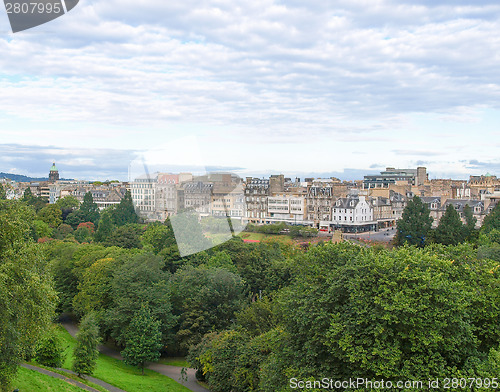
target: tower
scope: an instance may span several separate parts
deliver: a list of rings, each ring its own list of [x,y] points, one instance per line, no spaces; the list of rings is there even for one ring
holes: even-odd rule
[[[54,182],[58,180],[59,180],[59,173],[55,165],[55,162],[54,162],[50,170],[49,175],[49,182]]]

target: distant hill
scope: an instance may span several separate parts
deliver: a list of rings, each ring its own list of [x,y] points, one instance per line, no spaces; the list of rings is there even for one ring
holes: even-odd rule
[[[48,181],[48,178],[38,178],[30,177],[23,175],[8,173],[0,172],[0,179],[5,178],[7,178],[17,182],[21,182],[40,181]]]
[[[17,182],[35,182],[48,181],[48,177],[42,178],[38,178],[17,174],[8,173],[0,172],[0,179],[5,178],[7,178]],[[67,179],[61,178],[61,180],[69,180],[71,179]]]

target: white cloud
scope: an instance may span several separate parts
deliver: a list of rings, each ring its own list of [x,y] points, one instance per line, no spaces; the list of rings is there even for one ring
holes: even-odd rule
[[[73,136],[84,144],[101,134],[103,146],[112,147],[114,143],[135,144],[138,137],[129,130],[140,129],[140,142],[153,138],[153,133],[163,127],[169,138],[176,136],[170,130],[196,125],[210,138],[252,143],[273,143],[313,141],[320,144],[325,137],[346,142],[359,140],[363,142],[388,140],[387,150],[406,150],[410,148],[392,137],[397,131],[399,140],[407,138],[414,113],[433,113],[450,123],[442,132],[450,135],[455,122],[479,125],[483,109],[500,109],[499,41],[500,7],[494,1],[462,2],[401,2],[393,0],[284,1],[258,0],[250,2],[215,0],[173,2],[137,0],[83,1],[68,14],[50,23],[22,33],[0,35],[0,89],[0,117],[9,116],[18,120],[19,134],[25,137],[31,132],[26,122],[67,124],[66,129],[53,130],[51,144],[67,135],[76,123],[89,130]],[[11,128],[3,128],[8,141],[17,142]],[[464,141],[469,136],[464,132],[456,136]],[[367,156],[365,166],[378,159]],[[1,20],[0,30],[7,30],[6,21]]]

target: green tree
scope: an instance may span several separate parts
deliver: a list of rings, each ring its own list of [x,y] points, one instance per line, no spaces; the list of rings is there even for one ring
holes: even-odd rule
[[[78,286],[78,293],[73,300],[73,306],[78,315],[84,315],[92,311],[101,312],[109,308],[112,302],[111,295],[111,284],[114,272],[122,263],[114,258],[108,257],[96,261],[89,267],[84,270],[83,277]]]
[[[107,246],[116,246],[129,249],[134,248],[141,248],[142,246],[141,239],[140,241],[141,229],[137,225],[131,224],[127,224],[127,225],[119,227],[112,232],[104,243]]]
[[[177,321],[173,314],[168,284],[170,277],[169,273],[163,271],[164,263],[161,257],[148,253],[131,256],[120,266],[114,270],[111,286],[111,295],[112,301],[106,314],[105,320],[112,337],[120,344],[124,344],[125,340],[124,333],[129,325],[132,317],[139,309],[141,303],[148,303],[154,317],[161,322],[162,342],[166,345],[172,341],[172,329]]]
[[[73,232],[73,228],[70,225],[63,223],[54,231],[54,237],[55,239],[59,239],[61,240],[65,238],[65,237]]]
[[[463,226],[462,222],[458,213],[452,204],[449,204],[446,209],[445,214],[441,218],[438,226],[435,231],[434,236],[435,241],[444,245],[456,245],[464,241],[465,237],[465,230]]]
[[[50,274],[40,248],[33,244],[31,238],[31,227],[34,216],[32,209],[17,201],[5,200],[0,200],[0,353],[0,390],[5,391],[9,390],[10,382],[15,375],[19,363],[24,359],[32,356],[33,351],[44,332],[48,327],[53,316],[57,299]]]
[[[467,241],[473,242],[477,240],[477,234],[478,234],[475,228],[477,222],[477,218],[474,217],[472,209],[467,203],[463,211],[465,219],[464,232],[464,236]]]
[[[481,233],[483,234],[487,234],[491,231],[497,229],[495,230],[500,230],[500,203],[497,203],[496,205],[490,213],[484,218],[483,223],[481,229]]]
[[[95,368],[98,356],[99,355],[98,346],[100,342],[99,329],[94,313],[90,313],[81,320],[80,328],[76,336],[77,343],[74,352],[73,370],[77,373],[80,378],[83,375],[92,375]]]
[[[97,225],[99,218],[99,209],[93,198],[92,194],[89,190],[85,195],[79,209],[80,212],[83,213],[84,218],[84,222],[91,222]]]
[[[53,229],[45,222],[40,220],[36,220],[32,223],[35,231],[36,237],[37,240],[41,238],[47,237],[51,237],[53,232]]]
[[[28,205],[32,205],[32,202],[33,204],[35,198],[30,188],[28,186],[24,191],[22,200],[28,204]]]
[[[75,210],[67,215],[66,220],[65,218],[65,223],[69,225],[74,229],[76,229],[80,223],[87,222],[86,218],[87,218],[84,212],[79,210]]]
[[[153,316],[147,303],[143,303],[137,313],[134,314],[126,333],[126,346],[122,353],[126,363],[130,365],[139,367],[144,375],[144,369],[146,362],[150,362],[157,361],[160,356],[160,351],[162,348],[162,334],[160,328],[161,322]]]
[[[229,327],[236,311],[240,310],[243,292],[244,284],[240,276],[224,269],[214,268],[207,269],[202,267],[196,268],[188,265],[178,270],[171,278],[170,285],[174,314],[180,316],[176,330],[177,349],[183,353],[187,352],[190,346],[199,343],[203,335],[211,330],[220,330]]]
[[[111,217],[110,212],[104,211],[101,216],[97,230],[94,237],[94,240],[99,243],[102,243],[106,241],[114,230],[114,226]]]
[[[56,368],[61,367],[64,361],[65,356],[64,355],[65,348],[61,340],[58,336],[55,330],[55,326],[51,326],[53,327],[48,329],[44,336],[35,349],[34,360],[42,365]]]
[[[73,196],[69,195],[64,197],[57,200],[55,204],[61,209],[63,222],[64,221],[65,221],[68,215],[74,211],[80,206],[80,202]]]
[[[142,239],[145,244],[150,246],[154,253],[157,254],[167,247],[175,245],[175,236],[173,232],[172,228],[168,220],[164,225],[159,222],[155,222],[148,224],[146,231],[142,234]]]
[[[74,232],[74,236],[76,240],[80,243],[90,243],[92,240],[92,236],[90,230],[86,227],[81,227]]]
[[[62,210],[70,209],[72,210],[77,209],[80,205],[80,203],[77,198],[71,195],[69,195],[64,197],[57,200],[55,204]]]
[[[0,200],[6,200],[6,192],[2,184],[0,184]]]
[[[395,238],[395,243],[400,246],[406,243],[421,247],[425,245],[428,234],[431,229],[433,219],[430,216],[430,211],[427,206],[423,203],[419,197],[415,196],[412,200],[410,200],[403,211],[402,218],[397,221],[397,232]]]
[[[40,210],[37,215],[39,220],[41,220],[48,224],[52,228],[57,228],[62,222],[62,213],[60,208],[54,204],[49,204]]]
[[[132,199],[130,191],[127,191],[125,195],[120,202],[112,212],[112,218],[114,223],[118,226],[122,226],[128,224],[133,224],[139,222],[139,218],[135,210]]]

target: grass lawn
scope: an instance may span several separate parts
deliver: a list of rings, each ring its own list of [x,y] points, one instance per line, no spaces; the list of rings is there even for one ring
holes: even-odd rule
[[[172,357],[168,358],[161,358],[158,362],[162,364],[173,366],[182,367],[189,367],[188,363],[184,358],[180,357]]]
[[[127,365],[122,361],[100,354],[97,363],[96,369],[93,376],[128,392],[142,392],[146,391],[151,392],[190,392],[190,390],[170,378],[145,368],[145,375],[143,376],[138,368]],[[71,369],[72,361],[72,353],[76,343],[75,339],[62,327],[58,328],[60,338],[68,348],[66,350],[66,360],[62,368]]]
[[[30,369],[26,369],[21,367],[15,380],[12,384],[13,388],[18,388],[20,392],[45,392],[49,391],[58,392],[80,392],[84,389],[71,385],[64,381],[42,374]]]

